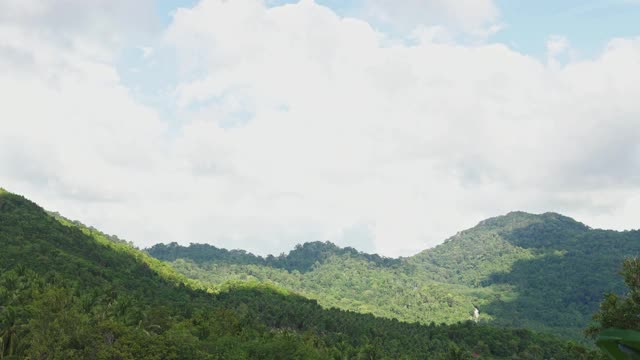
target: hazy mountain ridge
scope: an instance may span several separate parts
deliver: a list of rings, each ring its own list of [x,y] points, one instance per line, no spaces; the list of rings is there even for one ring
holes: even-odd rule
[[[221,283],[227,280],[255,280],[274,283],[318,300],[320,304],[409,321],[453,323],[468,320],[471,302],[481,307],[482,320],[501,325],[538,329],[580,339],[582,329],[586,327],[604,294],[608,292],[620,293],[624,290],[623,281],[617,276],[623,257],[640,254],[640,231],[625,231],[595,230],[571,218],[555,213],[536,215],[523,212],[512,213],[484,220],[474,227],[460,232],[440,245],[407,258],[387,259],[382,262],[369,261],[367,256],[337,251],[338,247],[329,243],[306,243],[296,249],[316,248],[333,250],[321,253],[293,251],[278,258],[294,258],[307,265],[304,272],[260,262],[250,264],[198,260],[196,264],[189,259],[190,248],[172,245],[176,253],[173,264],[183,274],[210,283]],[[157,245],[148,251],[152,256],[165,245]],[[208,245],[191,245],[200,249]]]

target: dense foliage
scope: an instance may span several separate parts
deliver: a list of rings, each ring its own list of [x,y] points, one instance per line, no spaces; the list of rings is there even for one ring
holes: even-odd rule
[[[218,263],[244,265],[262,265],[289,271],[308,272],[315,266],[328,260],[335,256],[347,256],[354,259],[360,260],[387,267],[400,264],[400,260],[380,256],[376,254],[368,254],[360,252],[351,247],[341,248],[329,242],[308,242],[297,246],[287,254],[281,254],[277,257],[269,255],[265,258],[248,253],[243,250],[231,250],[221,249],[205,244],[192,244],[188,247],[183,247],[174,242],[168,245],[158,244],[147,250],[156,258],[165,261],[173,261],[179,259],[189,259],[199,264]]]
[[[0,358],[5,359],[403,359],[467,359],[474,352],[485,358],[555,359],[598,358],[597,354],[587,351],[579,346],[525,330],[504,330],[467,322],[446,326],[412,324],[334,309],[324,309],[315,302],[272,286],[252,283],[228,283],[216,288],[208,287],[175,273],[170,267],[123,242],[48,213],[26,199],[0,190]]]
[[[507,215],[486,220],[471,229],[460,232],[441,245],[408,258],[391,259],[360,253],[353,249],[342,249],[330,243],[317,242],[300,245],[287,255],[263,258],[238,250],[227,251],[209,245],[195,244],[185,247],[177,244],[157,245],[147,250],[152,256],[168,261],[183,275],[212,284],[220,284],[230,280],[256,281],[275,284],[317,300],[322,305],[408,321],[446,323],[451,324],[469,319],[473,304],[480,307],[481,321],[517,328],[525,327],[554,333],[585,342],[581,331],[587,325],[601,298],[606,292],[622,293],[623,285],[616,275],[623,257],[640,253],[640,231],[617,232],[591,229],[575,220],[553,213],[538,215],[516,212]]]
[[[495,324],[533,328],[576,337],[588,323],[600,300],[605,293],[622,293],[625,286],[617,275],[625,257],[640,255],[640,231],[616,231],[592,229],[570,218],[553,213],[533,215],[516,211],[507,215],[483,221],[478,226],[458,234],[440,246],[417,255],[411,260],[423,276],[435,276],[438,280],[461,284],[475,288],[488,288],[496,290],[496,298],[483,306],[484,312],[492,315]]]
[[[177,254],[179,258],[171,263],[178,271],[188,277],[212,284],[221,284],[229,280],[254,281],[273,284],[299,293],[307,297],[315,299],[326,308],[334,307],[391,318],[421,322],[425,324],[446,322],[453,323],[469,320],[473,301],[482,290],[470,293],[466,287],[459,285],[440,284],[432,281],[418,281],[394,266],[390,267],[368,261],[363,257],[346,254],[335,254],[322,260],[311,255],[306,262],[315,263],[310,271],[301,272],[296,269],[292,271],[276,267],[272,267],[262,262],[235,263],[228,260],[192,261],[190,255],[199,256],[203,253],[218,252],[217,248],[207,245],[192,245],[188,247],[182,247],[176,244],[163,245],[159,244],[148,250],[151,255],[170,260],[166,254]],[[307,249],[333,249],[336,245],[320,243],[307,243],[300,247]],[[287,260],[292,257],[296,257],[298,252],[289,255],[279,257]],[[484,297],[489,298],[490,293],[485,293]],[[327,254],[327,250],[316,253]]]
[[[607,294],[601,303],[598,311],[594,314],[593,319],[597,322],[589,327],[586,332],[590,336],[594,337],[600,333],[603,329],[613,328],[626,329],[640,331],[640,300],[640,260],[637,257],[625,259],[623,265],[623,269],[621,273],[628,288],[628,292],[623,297],[612,293]]]

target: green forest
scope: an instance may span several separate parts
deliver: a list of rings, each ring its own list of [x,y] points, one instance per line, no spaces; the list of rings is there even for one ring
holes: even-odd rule
[[[472,359],[600,359],[605,357],[592,346],[527,329],[535,314],[523,318],[520,328],[505,328],[497,319],[519,309],[503,307],[503,314],[491,308],[498,301],[518,305],[525,297],[496,299],[500,289],[513,297],[522,285],[511,277],[525,272],[526,261],[543,261],[550,266],[562,267],[564,259],[579,259],[587,253],[567,256],[584,245],[615,240],[619,257],[603,255],[602,265],[622,257],[621,243],[631,242],[636,234],[599,233],[574,224],[568,230],[561,227],[568,219],[549,214],[555,221],[528,220],[534,225],[520,226],[519,219],[507,218],[509,226],[491,221],[476,228],[505,247],[499,255],[489,252],[477,255],[475,265],[456,264],[456,256],[471,256],[474,249],[456,250],[473,231],[464,232],[441,246],[412,258],[388,259],[322,243],[305,244],[284,256],[262,258],[240,251],[227,251],[199,245],[184,248],[176,245],[158,246],[148,252],[172,264],[163,262],[121,240],[49,212],[21,196],[0,190],[0,359]],[[603,325],[620,323],[616,305],[628,300],[610,294],[589,333],[595,335]],[[599,270],[596,279],[609,284],[624,293],[624,286],[615,274],[621,265],[621,260],[608,271]],[[478,324],[470,321],[471,301],[477,301],[483,316]],[[545,233],[567,235],[556,242],[536,235],[535,226],[541,226]],[[567,289],[557,289],[569,302],[584,299],[585,294],[567,294]],[[511,238],[500,232],[506,230],[527,236]],[[418,315],[416,308],[430,308],[430,313]],[[545,275],[531,272],[528,282]],[[557,295],[546,293],[527,301]],[[494,265],[481,266],[488,257]],[[579,272],[579,264],[569,270]],[[545,288],[532,283],[533,289]],[[628,326],[637,328],[637,320]],[[542,320],[544,326],[555,328]]]
[[[625,290],[622,278],[617,275],[625,257],[640,254],[640,231],[617,232],[591,229],[573,219],[552,213],[534,215],[521,212],[514,212],[507,215],[483,221],[475,227],[461,232],[436,247],[407,258],[392,259],[362,253],[352,248],[342,248],[330,243],[313,242],[300,245],[286,255],[261,257],[238,250],[219,249],[210,245],[194,244],[185,247],[177,244],[158,244],[147,250],[150,255],[171,263],[176,270],[187,277],[211,284],[221,284],[229,280],[256,281],[282,287],[316,300],[324,307],[332,307],[423,324],[438,323],[454,324],[469,319],[473,304],[479,307],[482,323],[513,328],[528,328],[551,333],[586,344],[590,342],[582,333],[606,293],[620,294]]]

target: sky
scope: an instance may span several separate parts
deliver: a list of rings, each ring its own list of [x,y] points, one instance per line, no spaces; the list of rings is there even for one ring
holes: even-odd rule
[[[640,228],[635,215],[640,213],[640,30],[640,2],[633,0],[588,1],[456,0],[137,0],[2,0],[0,12],[0,187],[26,196],[44,207],[145,247],[161,242],[205,243],[263,254],[278,254],[306,241],[327,241],[389,256],[408,256],[435,245],[486,218],[516,211],[564,213],[592,227],[622,230]]]

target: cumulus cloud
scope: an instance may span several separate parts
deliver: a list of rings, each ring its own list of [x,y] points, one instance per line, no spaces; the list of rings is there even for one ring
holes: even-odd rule
[[[154,5],[153,0],[142,0],[133,2],[120,0],[93,0],[89,1],[77,0],[46,1],[38,0],[7,0],[0,3],[0,23],[4,30],[11,28],[36,36],[59,47],[84,51],[84,55],[96,57],[106,60],[112,60],[113,50],[134,41],[139,41],[150,36],[151,31],[158,30],[159,23],[154,16]]]
[[[162,51],[153,53],[153,59],[169,54],[176,59],[175,75],[177,84],[164,101],[177,105],[176,118],[168,122],[161,110],[137,103],[115,68],[116,47],[102,48],[107,57],[49,40],[73,36],[73,31],[56,34],[28,31],[32,20],[13,19],[0,25],[0,54],[11,54],[0,58],[0,94],[6,105],[0,108],[0,180],[8,190],[23,192],[45,206],[147,246],[160,241],[205,242],[263,253],[279,253],[303,241],[330,240],[391,255],[407,255],[433,245],[484,218],[513,210],[556,211],[575,216],[593,226],[634,228],[633,214],[640,208],[640,123],[640,72],[640,39],[614,39],[595,59],[571,60],[553,64],[523,55],[502,44],[464,45],[443,41],[426,31],[411,45],[389,45],[388,36],[374,29],[367,21],[342,17],[312,1],[269,8],[259,0],[204,0],[191,9],[179,9],[161,36]],[[487,3],[472,2],[488,8],[473,27],[495,22],[499,13]],[[569,43],[561,38],[550,38],[549,55],[559,56]],[[88,48],[101,45],[100,34],[83,42]],[[429,6],[449,6],[447,2],[429,1]],[[21,11],[37,14],[36,6]]]
[[[367,0],[363,2],[363,13],[368,19],[385,24],[399,31],[407,32],[421,27],[442,29],[444,27],[450,35],[461,33],[479,38],[484,38],[500,30],[501,26],[499,21],[500,11],[494,0],[459,0],[453,1],[445,0]]]

